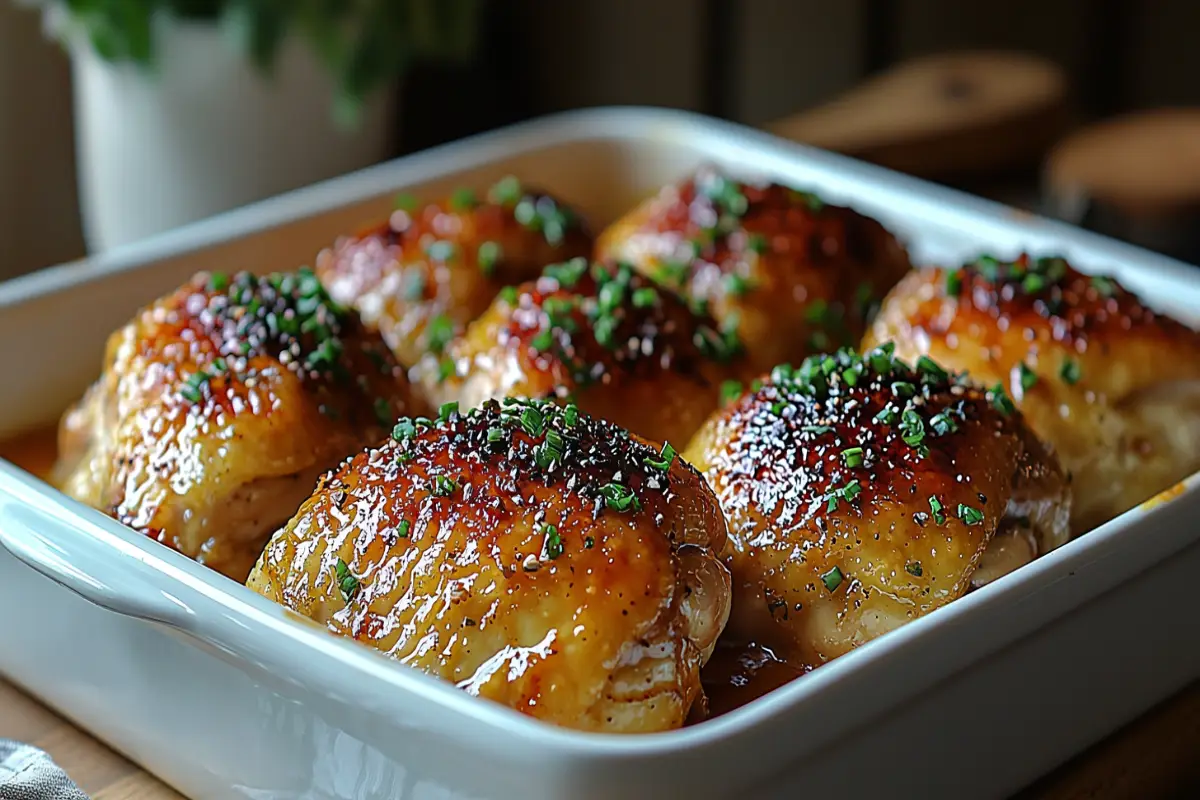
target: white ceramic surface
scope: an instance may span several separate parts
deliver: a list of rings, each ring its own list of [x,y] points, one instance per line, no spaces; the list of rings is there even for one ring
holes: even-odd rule
[[[79,189],[84,231],[91,252],[106,250],[255,201],[379,162],[388,156],[396,94],[382,91],[366,104],[360,126],[352,130],[336,125],[333,116],[333,83],[307,44],[294,36],[285,40],[270,78],[264,76],[227,41],[226,32],[209,23],[160,20],[157,43],[160,56],[154,72],[101,60],[88,45],[72,47]]]
[[[740,710],[683,731],[636,737],[591,735],[555,729],[458,691],[337,638],[0,462],[0,671],[189,795],[204,798],[688,798],[835,796],[1004,797],[1200,675],[1200,624],[1189,589],[1200,569],[1200,477],[1169,503],[1138,509],[959,601],[874,642]],[[95,374],[104,336],[137,308],[200,268],[288,269],[306,261],[338,232],[384,210],[396,189],[439,192],[462,182],[481,185],[511,171],[566,197],[602,225],[643,194],[705,160],[747,176],[770,175],[812,187],[880,217],[906,239],[920,261],[961,257],[982,249],[1008,254],[1022,247],[1063,252],[1085,268],[1112,270],[1156,305],[1195,320],[1200,310],[1200,274],[1169,259],[742,128],[679,112],[607,108],[558,116],[454,144],[280,197],[69,268],[61,268],[0,286],[0,339],[21,344],[0,353],[0,392],[0,436],[52,420]]]

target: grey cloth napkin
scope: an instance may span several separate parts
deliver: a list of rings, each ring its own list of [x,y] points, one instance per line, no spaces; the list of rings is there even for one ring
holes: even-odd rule
[[[35,747],[6,739],[0,739],[0,800],[88,800],[87,796],[75,785],[62,769],[58,767],[47,753]]]

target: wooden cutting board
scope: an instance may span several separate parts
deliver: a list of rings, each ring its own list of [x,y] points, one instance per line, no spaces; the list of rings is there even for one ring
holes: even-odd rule
[[[1179,800],[1200,798],[1200,686],[1196,684],[1021,793],[1014,800]],[[31,743],[47,751],[94,800],[179,800],[180,795],[0,678],[0,738],[10,738]],[[981,771],[986,771],[986,756],[981,756]]]

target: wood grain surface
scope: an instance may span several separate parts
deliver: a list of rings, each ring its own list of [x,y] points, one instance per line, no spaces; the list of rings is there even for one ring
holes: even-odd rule
[[[1196,684],[1018,794],[1014,800],[1181,800],[1200,797],[1200,684]],[[93,800],[176,800],[182,796],[0,678],[0,737],[29,742],[47,751]]]

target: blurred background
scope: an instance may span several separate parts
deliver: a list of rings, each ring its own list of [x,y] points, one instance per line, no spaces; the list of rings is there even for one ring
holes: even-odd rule
[[[417,0],[350,4],[363,19],[341,17],[327,1],[77,0],[61,5],[0,1],[0,277],[8,277],[124,244],[164,228],[345,171],[526,118],[566,109],[607,104],[644,104],[688,109],[754,125],[1058,216],[1195,261],[1195,209],[1200,206],[1200,120],[1188,107],[1200,105],[1200,4],[1192,0],[1021,0],[990,4],[950,0],[491,0]],[[347,47],[323,36],[348,25],[358,31]]]

